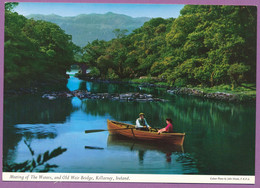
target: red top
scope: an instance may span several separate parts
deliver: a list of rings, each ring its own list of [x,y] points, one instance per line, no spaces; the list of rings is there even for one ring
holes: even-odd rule
[[[173,126],[170,122],[169,124],[167,124],[166,128],[165,126],[166,132],[173,132]]]

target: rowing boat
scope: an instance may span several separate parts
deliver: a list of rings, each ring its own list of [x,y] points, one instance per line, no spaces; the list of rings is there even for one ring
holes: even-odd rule
[[[135,127],[135,125],[132,125],[120,122],[115,121],[107,120],[107,124],[110,134],[118,134],[129,138],[138,140],[155,141],[160,143],[164,143],[178,145],[183,145],[185,134],[186,133],[163,133],[157,134],[157,131],[153,130],[152,131],[138,130]]]

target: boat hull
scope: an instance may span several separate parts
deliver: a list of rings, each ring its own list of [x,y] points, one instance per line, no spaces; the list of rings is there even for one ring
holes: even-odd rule
[[[124,123],[108,120],[107,119],[107,124],[110,134],[117,134],[133,139],[151,141],[155,141],[159,143],[164,143],[178,145],[183,145],[185,134],[186,133],[165,133],[157,134],[157,132],[146,131],[140,130],[136,130],[134,125],[132,125]]]

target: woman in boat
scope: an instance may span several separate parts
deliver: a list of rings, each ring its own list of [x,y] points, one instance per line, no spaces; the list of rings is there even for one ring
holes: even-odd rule
[[[148,130],[152,128],[148,125],[148,124],[145,118],[144,117],[144,113],[141,113],[140,112],[139,117],[136,121],[136,129],[141,130]]]
[[[166,127],[159,130],[158,129],[158,134],[163,133],[161,132],[165,132],[172,133],[173,131],[172,119],[168,118],[167,117],[166,122],[167,126]]]

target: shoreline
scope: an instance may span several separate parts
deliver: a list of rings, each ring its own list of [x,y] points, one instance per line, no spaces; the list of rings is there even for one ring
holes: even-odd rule
[[[161,89],[159,88],[165,89],[165,92],[169,94],[176,95],[186,95],[198,97],[205,99],[211,99],[220,101],[233,102],[256,102],[256,95],[252,95],[242,94],[244,95],[220,91],[214,92],[206,92],[202,90],[196,88],[182,87],[171,87],[166,85],[162,85],[153,83],[145,82],[139,83],[141,82],[135,82],[131,80],[105,80],[97,78],[93,78],[77,76],[73,76],[85,81],[86,81],[111,84],[129,84],[138,85],[138,87],[150,88]],[[6,96],[10,96],[28,94],[43,94],[55,92],[55,91],[50,90],[50,88],[43,84],[37,87],[25,88],[14,89],[4,90],[4,95]],[[68,90],[63,88],[63,92],[71,92]],[[51,84],[47,86],[53,86],[53,84]]]
[[[162,88],[166,89],[166,92],[173,95],[186,95],[198,97],[206,99],[211,99],[220,101],[233,102],[256,102],[256,95],[240,94],[236,94],[228,92],[221,91],[213,92],[208,92],[204,91],[201,89],[185,87],[179,87],[163,85],[153,83],[145,82],[139,83],[141,82],[135,82],[131,80],[126,81],[114,80],[105,80],[97,78],[91,78],[87,77],[75,76],[76,77],[83,80],[87,81],[105,83],[109,83],[122,84],[126,83],[135,85],[139,85],[139,87],[154,88]]]

